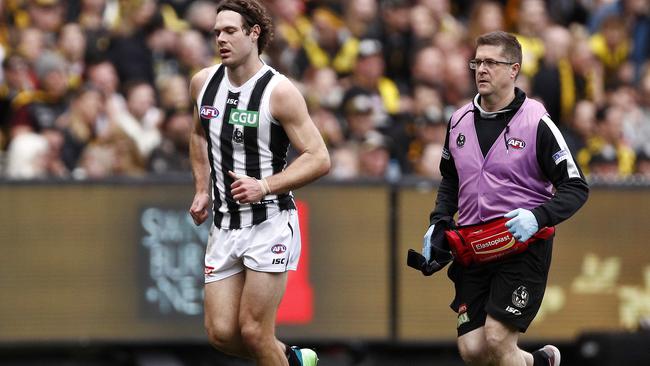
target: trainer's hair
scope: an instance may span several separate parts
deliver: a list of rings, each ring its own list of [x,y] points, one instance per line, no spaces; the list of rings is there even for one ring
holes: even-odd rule
[[[240,14],[243,19],[243,28],[248,35],[255,24],[258,24],[261,30],[258,40],[258,54],[261,54],[267,46],[273,37],[274,33],[272,20],[266,8],[257,0],[222,0],[217,7],[217,14],[222,11],[229,10]]]
[[[521,45],[515,36],[509,33],[502,31],[489,32],[478,37],[476,41],[476,47],[485,45],[498,46],[502,46],[504,56],[511,62],[519,63],[521,66],[522,60],[522,52]]]

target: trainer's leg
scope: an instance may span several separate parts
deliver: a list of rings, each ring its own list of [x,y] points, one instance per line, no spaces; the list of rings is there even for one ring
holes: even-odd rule
[[[517,345],[519,335],[519,331],[504,324],[488,315],[486,320],[485,329],[485,336],[488,353],[497,365],[508,366],[526,366],[527,364],[525,355],[527,353],[519,349]]]
[[[227,354],[245,358],[252,358],[249,351],[244,345],[241,336],[239,324],[239,316],[240,300],[243,290],[245,278],[245,272],[239,272],[239,273],[217,281],[211,282],[205,285],[205,325],[210,343],[216,348]]]
[[[491,364],[487,348],[484,327],[479,328],[471,331],[458,337],[457,342],[459,352],[465,364],[473,366],[483,366]]]
[[[240,305],[239,321],[243,342],[248,349],[259,366],[275,366],[279,365],[288,366],[287,356],[285,354],[286,347],[275,338],[275,323],[277,310],[285,291],[287,279],[287,272],[277,273],[267,273],[246,269],[246,277]]]

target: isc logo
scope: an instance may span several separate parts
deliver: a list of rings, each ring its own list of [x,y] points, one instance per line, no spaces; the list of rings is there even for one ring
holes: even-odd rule
[[[259,119],[259,113],[255,111],[242,110],[238,109],[233,109],[230,113],[229,119],[229,123],[235,125],[239,125],[247,127],[258,127]]]
[[[515,149],[523,149],[526,145],[525,141],[522,140],[517,138],[510,138],[507,143],[508,145],[509,146]]]
[[[202,106],[200,109],[200,114],[201,118],[208,119],[216,118],[219,114],[219,112],[215,107],[211,106]]]
[[[272,262],[272,264],[285,264],[285,258],[274,258]]]

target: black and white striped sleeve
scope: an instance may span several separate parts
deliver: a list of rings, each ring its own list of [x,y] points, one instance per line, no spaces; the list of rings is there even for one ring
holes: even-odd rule
[[[546,115],[540,121],[537,132],[537,159],[542,171],[553,185],[556,191],[554,196],[551,200],[532,210],[540,227],[557,225],[570,217],[586,202],[589,192],[589,187],[580,169],[570,151],[561,133],[553,121]]]

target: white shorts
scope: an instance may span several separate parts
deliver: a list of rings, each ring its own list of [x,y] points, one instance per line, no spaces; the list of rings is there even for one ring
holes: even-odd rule
[[[299,223],[296,210],[285,210],[259,224],[239,229],[219,229],[212,225],[205,254],[205,283],[217,281],[241,272],[246,268],[262,272],[284,272],[297,269],[301,247]]]

